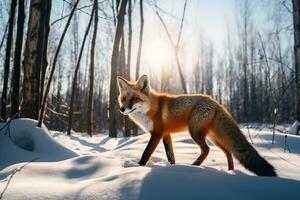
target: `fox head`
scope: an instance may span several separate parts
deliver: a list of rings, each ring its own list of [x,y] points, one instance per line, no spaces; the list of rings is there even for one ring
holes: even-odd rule
[[[137,112],[147,113],[149,109],[150,104],[149,97],[150,87],[149,83],[148,78],[146,75],[142,75],[136,82],[132,82],[128,81],[120,76],[117,77],[117,80],[120,93],[118,100],[119,100],[120,108],[120,112],[125,115],[131,114]]]

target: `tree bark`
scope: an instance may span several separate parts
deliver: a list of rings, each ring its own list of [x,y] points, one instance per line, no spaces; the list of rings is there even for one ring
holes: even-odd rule
[[[6,49],[5,61],[4,68],[4,80],[2,93],[1,102],[1,109],[0,118],[2,118],[2,120],[6,120],[6,115],[7,95],[8,85],[10,66],[11,46],[13,39],[13,30],[15,13],[15,9],[17,4],[17,0],[12,0],[11,3],[9,21],[8,34],[7,38]]]
[[[90,76],[89,91],[88,102],[87,121],[87,132],[91,137],[92,135],[93,127],[92,129],[93,121],[93,99],[94,77],[94,71],[95,53],[95,48],[97,35],[98,21],[98,0],[94,0],[95,7],[94,26],[93,36],[92,40],[91,51],[90,71],[89,78]]]
[[[24,6],[24,2],[23,0],[19,0],[18,3],[18,12],[17,31],[15,47],[14,66],[12,77],[12,95],[11,99],[12,103],[11,110],[11,116],[19,117],[19,100],[20,82],[20,78],[21,58],[23,39],[24,23],[25,15]]]
[[[296,118],[299,122],[300,120],[300,3],[298,0],[294,0],[292,1],[293,5],[293,14],[294,34],[294,47],[295,67],[295,73],[296,83],[296,99],[297,105]]]
[[[127,77],[125,77],[130,79],[131,60],[131,56],[132,40],[132,0],[128,0],[128,42],[127,63],[127,69],[126,74],[127,72]]]
[[[116,115],[117,110],[117,79],[116,81],[117,75],[118,66],[119,54],[119,50],[123,27],[124,25],[124,18],[126,11],[126,7],[128,0],[121,0],[119,8],[117,18],[117,23],[113,46],[111,61],[111,67],[110,88],[109,109],[109,136],[112,137],[117,137]]]
[[[248,40],[249,20],[250,16],[249,15],[249,2],[245,1],[243,4],[243,10],[242,14],[243,22],[243,26],[242,45],[242,57],[243,75],[244,75],[243,80],[243,110],[245,121],[248,122],[248,109],[249,103],[248,80],[248,71],[247,67],[248,63]]]
[[[41,70],[44,62],[47,49],[47,45],[45,45],[48,40],[48,35],[46,32],[49,23],[51,7],[51,0],[37,0],[30,2],[30,12],[29,16],[27,36],[25,45],[23,65],[24,72],[23,91],[23,102],[21,110],[21,116],[29,118],[38,119],[38,114],[40,106],[40,98]]]
[[[139,77],[140,67],[141,57],[142,51],[143,35],[144,24],[143,7],[143,0],[140,0],[140,26],[139,41],[138,52],[136,66],[136,74],[135,78],[137,81]]]
[[[61,48],[62,43],[64,39],[66,33],[70,24],[72,18],[79,2],[81,0],[77,0],[75,4],[74,5],[67,22],[65,26],[57,48],[55,53],[51,70],[48,81],[46,86],[45,91],[43,95],[43,101],[42,99],[41,109],[39,114],[38,127],[41,127],[44,117],[47,101],[50,89],[51,84],[55,70],[58,56]]]
[[[47,57],[48,49],[48,40],[44,40],[43,45],[43,49],[44,49],[42,57],[43,62],[42,65],[41,74],[40,85],[41,87],[40,92],[39,103],[39,107],[41,107],[42,100],[44,92],[45,78],[46,72],[48,65]],[[45,37],[48,38],[49,34],[50,28],[49,24],[46,24],[44,28],[45,33]],[[46,21],[49,21],[50,19],[50,12],[45,15],[46,19]],[[49,7],[51,7],[51,1],[46,1],[48,2],[46,6]]]
[[[84,36],[83,39],[80,51],[75,69],[74,76],[72,84],[71,96],[70,103],[69,114],[68,121],[68,125],[67,134],[70,135],[71,135],[71,130],[72,126],[74,102],[75,98],[75,93],[77,85],[77,80],[80,63],[86,40],[89,32],[94,14],[95,10],[95,4],[94,4],[92,12],[87,28]]]
[[[130,76],[131,72],[130,73],[131,65],[131,57],[132,39],[132,0],[128,0],[128,39],[127,56],[127,63],[126,67],[125,74],[124,73],[126,79],[130,80]],[[125,116],[125,136],[131,136],[131,130],[135,128],[133,123],[129,118],[128,116]]]

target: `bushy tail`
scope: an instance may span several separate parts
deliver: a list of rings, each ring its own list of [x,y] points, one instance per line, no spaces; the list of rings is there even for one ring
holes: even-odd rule
[[[231,116],[225,109],[226,108],[221,108],[216,114],[216,118],[214,126],[215,130],[221,137],[227,149],[229,149],[233,154],[240,162],[244,167],[253,172],[259,176],[277,176],[274,167],[263,158],[258,153],[251,145],[247,140]]]

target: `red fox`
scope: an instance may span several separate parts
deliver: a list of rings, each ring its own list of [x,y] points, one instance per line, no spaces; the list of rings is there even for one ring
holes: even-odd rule
[[[162,138],[168,160],[171,164],[175,164],[175,158],[170,133],[188,130],[193,140],[201,149],[201,154],[193,163],[193,165],[199,165],[204,161],[208,154],[210,149],[206,142],[207,137],[224,152],[227,158],[228,166],[228,170],[233,170],[234,166],[232,154],[249,170],[260,176],[277,176],[273,166],[260,156],[254,148],[250,144],[242,133],[237,124],[229,112],[221,105],[209,96],[200,94],[182,95],[176,95],[165,93],[160,93],[151,89],[147,76],[143,75],[135,82],[131,82],[119,76],[117,78],[118,85],[120,93],[119,97],[120,111],[122,114],[127,115],[138,125],[143,129],[151,134],[150,140],[139,162],[139,165],[145,165]]]

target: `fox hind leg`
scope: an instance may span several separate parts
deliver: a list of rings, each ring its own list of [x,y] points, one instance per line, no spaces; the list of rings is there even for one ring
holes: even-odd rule
[[[198,144],[201,150],[201,154],[200,155],[192,164],[193,165],[198,165],[198,166],[202,164],[203,160],[204,161],[208,154],[210,150],[210,149],[206,142],[205,137],[206,134],[205,133],[201,133],[201,132],[197,134],[196,132],[192,132],[190,131],[192,139],[197,143],[195,144]]]
[[[231,152],[224,147],[220,142],[213,140],[214,144],[220,148],[225,154],[227,159],[228,166],[228,170],[234,170],[234,165],[232,156]]]

